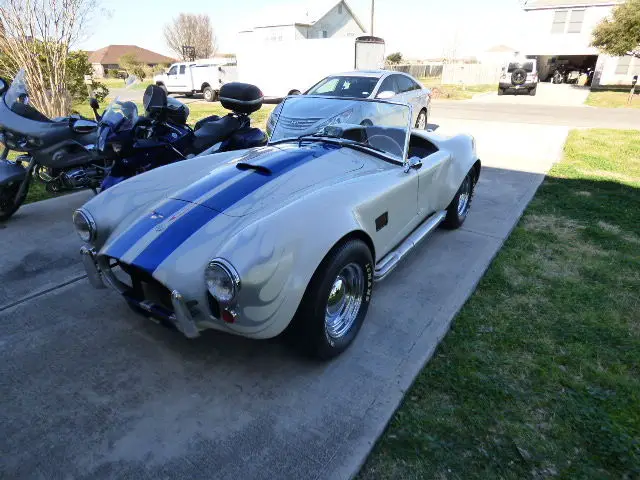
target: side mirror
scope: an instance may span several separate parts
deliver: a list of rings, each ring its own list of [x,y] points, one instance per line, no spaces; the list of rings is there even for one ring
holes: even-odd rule
[[[92,97],[91,97],[89,101],[89,104],[94,113],[95,118],[98,122],[99,121],[101,120],[101,116],[98,112],[99,107],[99,103],[96,98]]]
[[[419,157],[412,157],[410,158],[409,158],[405,165],[405,173],[408,173],[411,169],[417,170],[421,168],[422,166],[422,159]]]
[[[75,133],[82,134],[87,134],[93,132],[97,129],[97,123],[92,121],[80,119],[75,122],[74,123],[72,128]]]
[[[5,79],[0,78],[0,95],[4,94],[8,89],[8,84]]]
[[[375,97],[378,99],[382,99],[383,100],[393,98],[396,94],[395,92],[391,91],[385,91],[378,93],[379,94]]]

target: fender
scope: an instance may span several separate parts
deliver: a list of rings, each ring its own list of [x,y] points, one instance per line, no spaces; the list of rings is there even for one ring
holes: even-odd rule
[[[17,163],[6,160],[0,160],[0,186],[8,185],[17,181],[22,182],[25,178],[27,174],[27,169],[21,165]]]

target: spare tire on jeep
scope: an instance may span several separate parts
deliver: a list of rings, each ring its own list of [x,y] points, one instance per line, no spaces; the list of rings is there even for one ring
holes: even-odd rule
[[[517,68],[519,69],[514,70],[511,76],[511,83],[515,86],[517,86],[524,85],[527,79],[527,74],[526,70],[522,68]]]

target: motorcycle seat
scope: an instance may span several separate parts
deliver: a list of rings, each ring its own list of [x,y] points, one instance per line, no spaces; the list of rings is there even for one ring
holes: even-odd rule
[[[241,127],[241,121],[236,117],[232,115],[228,115],[220,118],[207,121],[201,124],[194,134],[193,150],[197,152],[201,152],[215,144],[225,140]]]

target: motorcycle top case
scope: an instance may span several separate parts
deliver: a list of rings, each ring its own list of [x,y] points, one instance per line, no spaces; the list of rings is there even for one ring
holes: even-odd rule
[[[254,85],[237,82],[231,82],[222,86],[219,93],[219,99],[223,107],[236,113],[249,114],[259,110],[262,106],[263,100],[263,95],[260,89]]]
[[[190,112],[188,106],[175,99],[171,97],[167,97],[166,115],[167,121],[168,121],[177,125],[186,125],[188,117]]]

